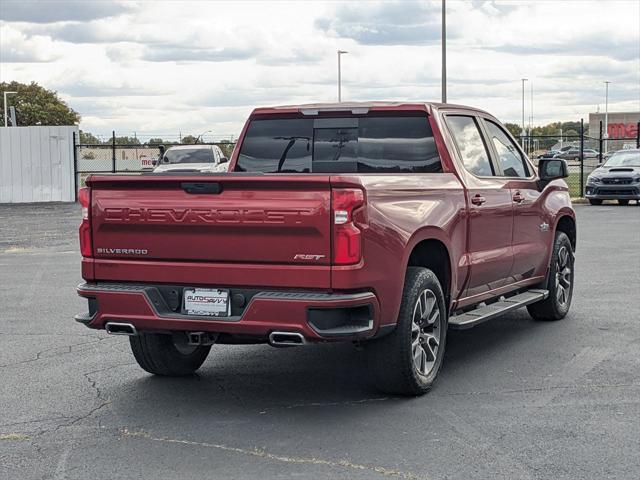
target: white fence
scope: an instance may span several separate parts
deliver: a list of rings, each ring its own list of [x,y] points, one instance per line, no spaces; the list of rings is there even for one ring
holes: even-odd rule
[[[0,127],[0,203],[48,202],[53,201],[75,201],[73,133],[78,134],[78,126],[32,126],[28,127]]]

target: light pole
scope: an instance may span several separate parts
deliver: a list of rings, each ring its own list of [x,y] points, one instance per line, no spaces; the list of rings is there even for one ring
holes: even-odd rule
[[[441,99],[442,103],[447,103],[446,66],[446,0],[442,0],[442,23],[441,30],[442,38],[441,42],[442,46],[442,72],[441,77],[442,75]]]
[[[213,132],[212,131],[211,129],[200,134],[196,139],[195,143],[197,144],[205,134]]]
[[[608,92],[610,81],[604,81],[605,87],[605,111],[604,132],[604,139],[608,139]],[[605,149],[606,151],[606,147],[605,145]]]
[[[534,145],[534,140],[530,137],[532,136],[533,122],[533,81],[530,81],[530,101],[529,124],[529,133],[528,142],[530,152],[531,150]]]
[[[341,55],[349,53],[347,51],[339,50],[337,51],[338,63],[338,101],[340,104],[341,100]]]
[[[521,78],[522,84],[522,125],[521,140],[522,146],[524,149],[525,141],[524,137],[525,131],[525,82],[529,80],[525,78]]]
[[[8,110],[7,99],[7,95],[12,94],[16,94],[19,92],[11,91],[5,91],[3,95],[4,99],[4,126],[8,128]]]

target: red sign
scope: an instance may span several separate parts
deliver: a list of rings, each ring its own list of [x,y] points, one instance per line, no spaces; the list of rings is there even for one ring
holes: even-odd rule
[[[637,124],[633,123],[629,123],[625,124],[621,123],[609,123],[607,130],[608,138],[635,138],[638,132],[637,128]]]

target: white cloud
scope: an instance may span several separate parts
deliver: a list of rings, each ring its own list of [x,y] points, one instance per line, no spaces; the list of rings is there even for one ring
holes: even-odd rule
[[[343,99],[440,100],[440,2],[225,2],[57,2],[3,1],[0,11],[0,79],[39,83],[58,92],[83,115],[82,128],[104,134],[111,132],[194,133],[212,129],[219,135],[238,134],[246,116],[254,106],[336,100],[336,49],[350,51],[343,59]],[[610,110],[640,109],[640,2],[509,2],[448,2],[448,100],[485,108],[506,122],[520,119],[521,77],[529,78],[535,89],[534,113],[538,123],[584,118],[603,101],[603,80],[610,80]]]

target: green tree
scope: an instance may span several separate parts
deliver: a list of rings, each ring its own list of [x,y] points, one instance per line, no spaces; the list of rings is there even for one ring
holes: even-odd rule
[[[158,145],[163,144],[165,143],[162,138],[152,138],[148,140],[147,144],[150,145]]]
[[[135,137],[125,136],[121,136],[119,137],[115,137],[115,141],[116,145],[139,145],[142,143]]]
[[[82,144],[93,144],[95,145],[104,143],[94,135],[89,132],[86,132],[80,129],[79,134],[79,143]]]
[[[230,159],[235,145],[235,143],[228,140],[223,140],[217,145],[220,147],[224,154],[226,158]]]
[[[79,123],[80,115],[59,98],[57,92],[43,88],[35,82],[28,84],[13,82],[0,82],[0,98],[5,91],[17,92],[17,94],[8,96],[8,104],[14,106],[16,111],[17,126],[48,125],[56,126],[63,125],[74,125]],[[4,125],[4,107],[0,113],[0,120]]]
[[[519,137],[521,133],[522,130],[520,126],[516,124],[512,123],[505,123],[504,125],[511,134],[515,137]]]
[[[182,143],[185,144],[195,144],[197,139],[197,138],[192,135],[187,135],[183,137],[182,138]]]

